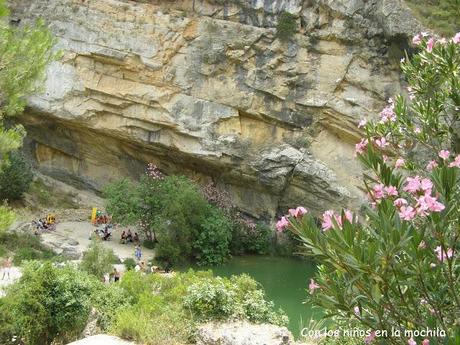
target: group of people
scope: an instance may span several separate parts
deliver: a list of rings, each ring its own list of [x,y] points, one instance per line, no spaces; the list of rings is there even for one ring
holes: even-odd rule
[[[96,228],[94,231],[96,235],[100,237],[102,240],[106,241],[110,240],[110,239],[112,235],[112,230],[113,226],[111,224],[107,224],[101,229]]]
[[[123,230],[123,231],[120,238],[120,243],[125,244],[130,243],[128,242],[135,243],[139,243],[139,236],[137,232],[134,232],[134,236],[132,233],[130,229],[126,230],[128,231]]]
[[[41,232],[50,231],[55,229],[56,220],[55,216],[51,215],[49,215],[45,218],[41,218],[37,220],[39,221],[33,221],[32,224],[36,227],[35,232],[36,234]]]

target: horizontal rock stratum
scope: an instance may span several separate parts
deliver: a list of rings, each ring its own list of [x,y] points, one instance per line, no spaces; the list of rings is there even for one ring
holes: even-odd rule
[[[45,89],[42,94],[31,97],[26,114],[21,119],[29,134],[26,146],[41,172],[84,187],[100,190],[107,182],[123,176],[139,177],[147,162],[153,162],[165,173],[185,174],[203,183],[212,181],[228,191],[242,210],[254,216],[271,218],[288,207],[301,204],[318,212],[331,207],[359,204],[361,192],[356,187],[361,171],[353,155],[353,145],[360,135],[355,126],[360,117],[372,117],[383,107],[386,99],[402,90],[398,64],[409,36],[420,28],[399,0],[250,0],[117,1],[113,0],[10,0],[14,19],[21,19],[21,25],[42,16],[58,39],[57,48],[64,52],[62,59],[49,65]],[[290,12],[297,29],[288,40],[280,40],[276,34],[276,26],[283,12]]]

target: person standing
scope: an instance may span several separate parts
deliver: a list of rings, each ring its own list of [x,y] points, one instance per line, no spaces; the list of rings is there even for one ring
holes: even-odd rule
[[[135,249],[135,253],[134,254],[138,261],[140,261],[140,260],[142,256],[142,254],[141,249],[139,245],[136,245]]]
[[[2,280],[6,277],[4,276],[7,275],[7,279],[10,279],[10,274],[12,263],[12,259],[13,258],[9,257],[3,261],[2,268],[3,271]]]

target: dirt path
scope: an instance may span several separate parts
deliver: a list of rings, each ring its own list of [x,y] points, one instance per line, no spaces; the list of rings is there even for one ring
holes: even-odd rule
[[[89,221],[73,221],[71,222],[66,222],[58,223],[55,231],[42,234],[43,242],[56,249],[60,248],[66,250],[72,249],[79,253],[84,252],[90,243],[89,237],[95,228]],[[113,249],[114,253],[121,259],[134,258],[134,244],[120,244],[119,241],[121,232],[127,228],[121,227],[116,227],[112,233],[112,239],[108,241],[102,241],[103,245],[109,248]],[[142,247],[142,260],[146,261],[153,258],[154,254],[153,250]]]

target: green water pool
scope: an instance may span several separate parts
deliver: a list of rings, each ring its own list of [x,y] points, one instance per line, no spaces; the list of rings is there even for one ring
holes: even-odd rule
[[[228,277],[232,275],[245,273],[250,275],[262,285],[266,293],[267,299],[272,300],[277,308],[282,308],[289,317],[289,323],[288,327],[295,337],[299,337],[302,325],[307,325],[310,318],[318,319],[320,316],[317,310],[313,310],[309,305],[303,303],[308,293],[308,286],[310,279],[316,271],[315,265],[303,259],[281,257],[261,256],[243,256],[241,257],[235,257],[225,264],[217,267],[211,267],[214,274],[219,276]]]

